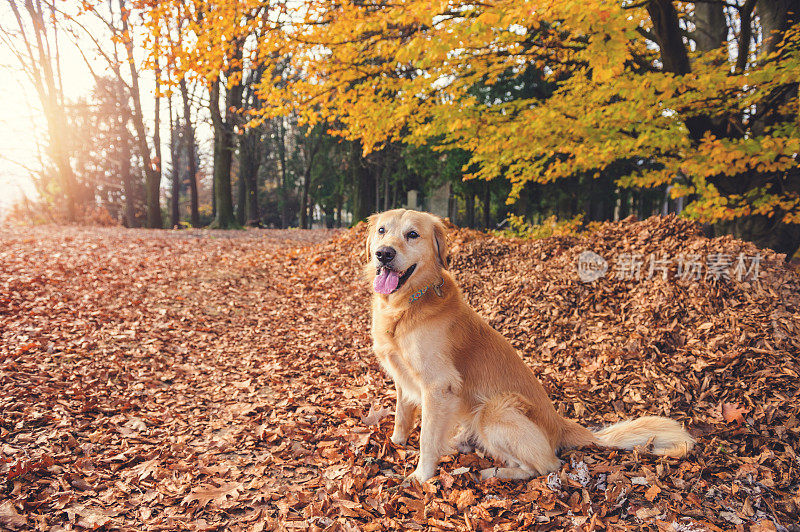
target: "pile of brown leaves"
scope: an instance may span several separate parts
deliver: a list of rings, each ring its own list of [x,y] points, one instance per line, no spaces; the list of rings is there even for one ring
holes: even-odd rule
[[[699,443],[686,459],[674,460],[630,452],[590,448],[563,452],[560,472],[526,482],[476,481],[475,472],[493,463],[479,454],[449,456],[432,482],[404,487],[399,483],[415,467],[418,431],[402,449],[390,443],[394,391],[369,350],[368,287],[361,278],[364,226],[332,236],[329,232],[255,230],[235,233],[127,231],[120,229],[40,228],[0,232],[0,476],[0,528],[48,530],[95,528],[141,530],[478,530],[644,528],[653,530],[796,529],[800,516],[798,485],[800,279],[772,252],[763,251],[758,281],[646,277],[647,254],[756,255],[760,250],[732,238],[705,239],[691,222],[668,218],[605,225],[594,234],[533,241],[502,239],[468,230],[451,229],[452,267],[472,305],[512,341],[544,383],[562,414],[594,426],[651,412],[684,421]],[[577,256],[587,248],[609,259],[633,252],[645,258],[642,279],[623,280],[613,269],[595,283],[581,283],[576,271]]]

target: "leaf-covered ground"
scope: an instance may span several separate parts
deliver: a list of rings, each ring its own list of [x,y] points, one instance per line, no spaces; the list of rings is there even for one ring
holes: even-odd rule
[[[0,239],[0,528],[28,530],[114,529],[131,530],[509,530],[530,529],[799,530],[800,350],[800,280],[775,255],[765,251],[760,282],[660,279],[621,280],[609,275],[591,284],[580,283],[574,266],[579,253],[588,248],[607,257],[626,252],[755,254],[755,248],[732,239],[705,240],[691,223],[672,218],[604,225],[596,234],[528,242],[496,238],[466,230],[451,230],[453,267],[471,304],[514,343],[544,383],[562,413],[594,426],[650,412],[682,420],[699,441],[686,459],[666,459],[633,452],[588,448],[560,453],[564,464],[559,473],[525,482],[477,481],[474,473],[493,462],[479,454],[448,456],[432,483],[403,487],[399,483],[415,467],[418,431],[405,448],[390,443],[394,390],[369,351],[368,288],[359,276],[364,228],[338,233],[321,231],[167,232],[67,228],[3,229]]]

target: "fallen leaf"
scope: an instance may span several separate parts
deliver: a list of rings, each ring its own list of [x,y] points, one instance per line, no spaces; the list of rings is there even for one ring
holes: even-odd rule
[[[455,504],[459,511],[462,511],[467,508],[473,505],[475,501],[475,496],[472,490],[467,489],[459,491],[457,496],[455,499]]]
[[[726,423],[731,423],[735,421],[740,424],[744,421],[743,416],[751,410],[748,408],[740,408],[738,404],[724,403],[722,406],[722,415]]]
[[[150,477],[156,478],[155,473],[158,471],[159,467],[158,468],[159,460],[157,459],[153,459],[141,463],[136,465],[132,469],[136,474],[139,481],[145,480]]]
[[[351,467],[346,464],[338,464],[329,467],[325,470],[324,474],[325,478],[332,480],[338,479],[344,476]]]
[[[84,507],[77,512],[80,517],[76,522],[77,525],[83,527],[83,528],[94,529],[101,527],[107,524],[111,519],[102,509],[91,507]]]
[[[647,489],[645,493],[645,498],[652,503],[661,491],[661,489],[657,486],[654,485]]]
[[[774,523],[769,519],[763,519],[750,526],[750,532],[776,532],[777,529]]]
[[[27,519],[19,514],[14,507],[13,502],[6,500],[0,503],[0,524],[12,528],[20,528],[27,525]]]
[[[641,520],[648,520],[657,516],[662,512],[656,507],[652,507],[648,508],[646,507],[642,507],[637,509],[635,513],[636,517]]]
[[[201,508],[212,501],[218,504],[224,502],[230,497],[235,499],[238,496],[243,484],[239,482],[229,482],[217,487],[200,487],[196,488],[188,495],[183,499],[182,504],[187,505],[196,500]]]
[[[392,412],[390,409],[384,408],[378,403],[377,405],[372,405],[367,415],[361,418],[361,420],[365,425],[369,426],[378,425],[381,419],[391,414]]]

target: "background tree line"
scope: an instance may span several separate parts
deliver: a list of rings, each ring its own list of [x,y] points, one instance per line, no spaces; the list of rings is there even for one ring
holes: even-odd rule
[[[74,221],[103,214],[130,227],[212,226],[331,227],[357,222],[373,211],[406,205],[410,189],[427,198],[449,185],[448,215],[461,225],[492,228],[513,214],[533,222],[582,216],[584,222],[683,211],[707,223],[712,232],[733,234],[793,255],[800,245],[800,189],[798,117],[798,0],[559,2],[432,3],[415,0],[394,4],[330,1],[268,3],[252,0],[217,0],[204,2],[121,0],[86,2],[78,14],[59,2],[9,0],[10,16],[1,30],[35,89],[47,120],[47,140],[36,182],[41,202],[28,207],[47,220]],[[67,40],[80,46],[96,88],[79,101],[65,101],[57,49]]]

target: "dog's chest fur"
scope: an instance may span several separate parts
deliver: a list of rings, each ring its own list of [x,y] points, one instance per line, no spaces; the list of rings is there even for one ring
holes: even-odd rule
[[[450,358],[446,354],[446,323],[442,320],[425,320],[425,327],[418,326],[421,322],[420,318],[410,315],[407,311],[394,313],[376,304],[373,308],[372,333],[375,353],[382,366],[401,388],[409,401],[419,404],[423,390],[439,387],[452,390],[460,386],[461,378]]]

